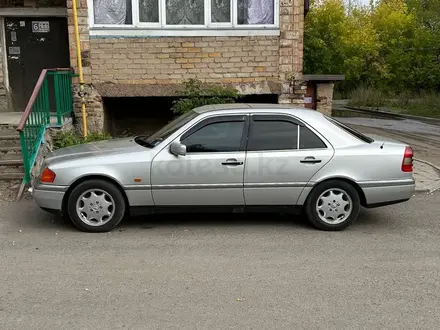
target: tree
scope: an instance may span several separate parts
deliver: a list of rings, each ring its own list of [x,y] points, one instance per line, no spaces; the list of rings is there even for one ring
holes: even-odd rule
[[[342,73],[343,69],[342,65],[343,63],[342,42],[345,16],[344,7],[342,0],[329,0],[325,1],[319,0],[311,0],[311,9],[306,18],[304,36],[304,72],[318,74],[329,74]]]
[[[367,7],[351,1],[345,3],[341,0],[314,0],[305,23],[304,58],[304,73],[327,74],[344,73],[347,80],[338,86],[342,90],[349,91],[360,86],[371,86],[386,92],[398,93],[404,91],[439,90],[440,84],[440,8],[440,0],[387,0],[371,1]]]

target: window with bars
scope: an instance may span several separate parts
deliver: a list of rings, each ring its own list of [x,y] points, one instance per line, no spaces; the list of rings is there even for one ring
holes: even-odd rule
[[[154,29],[176,29],[180,28],[201,29],[252,29],[277,28],[278,0],[88,0],[89,4],[91,28],[115,28]]]

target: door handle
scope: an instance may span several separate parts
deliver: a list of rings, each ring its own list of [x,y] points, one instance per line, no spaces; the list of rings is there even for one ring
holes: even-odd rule
[[[322,161],[318,159],[315,159],[315,157],[307,157],[305,158],[299,162],[304,163],[312,164],[321,163]]]
[[[236,166],[243,165],[243,162],[236,161],[238,160],[236,159],[227,159],[226,161],[221,163],[222,165],[231,166]]]

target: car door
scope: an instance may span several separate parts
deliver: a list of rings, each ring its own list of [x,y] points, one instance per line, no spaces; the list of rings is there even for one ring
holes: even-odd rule
[[[246,163],[244,177],[244,193],[246,205],[295,205],[302,191],[314,174],[320,169],[332,158],[334,151],[330,144],[318,136],[317,132],[294,117],[289,115],[271,115],[260,114],[251,116],[250,123],[249,139],[247,145]]]
[[[243,184],[243,179],[245,160],[245,150],[248,122],[247,115],[216,115],[201,121],[177,138],[180,143],[186,146],[186,156],[176,156],[170,153],[169,146],[165,148],[153,159],[151,173],[152,190],[155,206],[208,206],[212,205],[218,206],[223,205],[227,206],[244,205]]]

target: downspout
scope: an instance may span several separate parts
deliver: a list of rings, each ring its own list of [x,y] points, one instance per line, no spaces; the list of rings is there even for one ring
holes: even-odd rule
[[[79,94],[81,98],[82,115],[83,129],[83,136],[87,138],[87,124],[86,105],[86,101],[84,95],[85,95],[84,90],[84,80],[82,63],[81,48],[79,30],[78,25],[77,0],[72,0],[74,25],[76,41],[77,58],[78,66],[79,80],[80,88],[80,92]]]

